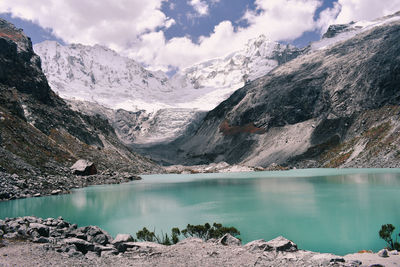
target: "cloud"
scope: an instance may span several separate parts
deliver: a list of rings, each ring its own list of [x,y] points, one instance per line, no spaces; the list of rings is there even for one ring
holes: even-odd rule
[[[368,20],[372,20],[381,17],[392,14],[400,10],[400,0],[338,0],[338,2],[334,4],[334,7],[325,10],[321,12],[320,17],[317,23],[320,28],[322,33],[325,32],[329,25],[334,24],[341,24],[348,23],[352,21]]]
[[[191,0],[187,3],[192,6],[196,12],[198,16],[205,16],[209,14],[209,8],[208,4],[204,1],[200,0]]]
[[[140,35],[146,32],[155,30],[160,27],[168,26],[172,25],[172,21],[166,17],[164,13],[160,10],[162,0],[124,0],[102,1],[78,0],[58,1],[60,0],[43,0],[39,1],[23,0],[0,0],[0,12],[9,12],[14,16],[33,21],[43,27],[52,29],[55,35],[70,43],[76,43],[93,44],[100,43],[119,50],[126,49],[128,45],[135,43]]]
[[[157,33],[150,33],[142,36],[141,40],[143,44],[139,49],[132,49],[128,52],[131,57],[136,58],[143,62],[152,62],[152,68],[167,70],[169,66],[184,68],[207,59],[224,56],[243,47],[248,40],[263,34],[274,40],[292,40],[301,36],[304,32],[315,28],[315,23],[313,19],[314,13],[321,3],[317,0],[256,0],[257,11],[247,11],[242,19],[247,21],[249,26],[245,28],[235,28],[230,21],[221,21],[208,36],[201,36],[196,44],[188,37],[173,38],[167,41],[161,31]]]
[[[63,38],[67,43],[102,44],[143,63],[152,69],[160,69],[164,70],[187,67],[204,60],[224,56],[236,50],[241,49],[248,39],[254,38],[262,34],[273,40],[282,41],[291,41],[301,36],[304,32],[318,30],[322,32],[332,23],[346,23],[353,20],[372,19],[393,13],[400,10],[400,0],[340,0],[331,8],[326,9],[320,13],[318,20],[314,20],[315,12],[322,5],[322,0],[254,0],[255,10],[247,10],[241,20],[246,22],[246,27],[235,27],[231,21],[223,21],[216,25],[212,32],[193,41],[190,36],[178,37],[167,40],[163,31],[175,24],[174,18],[168,18],[161,10],[162,3],[166,2],[168,7],[172,9],[179,9],[177,2],[165,0],[117,0],[109,1],[75,0],[62,1],[56,0],[43,0],[39,1],[25,0],[0,0],[0,12],[9,12],[14,16],[30,20],[45,28],[51,28],[57,37]],[[204,16],[209,15],[210,9],[222,0],[186,0],[188,4],[192,6],[197,16]]]

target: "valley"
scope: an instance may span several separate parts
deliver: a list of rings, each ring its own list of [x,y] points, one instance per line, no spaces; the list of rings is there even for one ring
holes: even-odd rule
[[[148,68],[133,59],[101,45],[61,44],[55,41],[35,43],[12,23],[0,18],[0,249],[6,252],[0,258],[0,265],[8,263],[7,252],[16,263],[21,254],[30,249],[29,260],[44,266],[43,260],[54,252],[55,265],[122,264],[173,265],[175,257],[181,266],[195,258],[200,265],[245,265],[244,261],[262,265],[325,266],[361,266],[378,263],[391,265],[397,261],[396,251],[381,250],[385,244],[375,235],[380,226],[399,221],[397,200],[400,174],[400,12],[373,20],[331,25],[321,39],[301,48],[269,40],[264,34],[249,40],[238,50],[225,56],[206,60],[168,74]],[[188,223],[201,223],[214,220],[242,227],[244,247],[234,236],[225,236],[217,240],[205,241],[189,238],[171,246],[133,240],[115,241],[106,230],[116,235],[122,231],[131,234],[145,226],[164,232],[178,224],[181,228]],[[301,242],[301,251],[291,239]],[[65,216],[71,223],[56,217]]]

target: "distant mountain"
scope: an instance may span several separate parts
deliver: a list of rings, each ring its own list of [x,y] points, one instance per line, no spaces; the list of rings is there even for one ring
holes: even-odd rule
[[[122,56],[111,50],[101,46],[89,46],[77,45],[63,46],[55,42],[47,41],[34,46],[35,51],[41,58],[44,72],[52,89],[65,99],[90,102],[95,104],[69,102],[74,109],[90,115],[97,114],[107,119],[115,128],[121,140],[128,144],[142,144],[166,143],[178,138],[190,131],[203,116],[204,112],[213,108],[228,97],[233,92],[249,81],[266,74],[277,66],[298,56],[303,51],[294,47],[270,41],[264,35],[250,41],[243,49],[224,58],[211,60],[194,66],[178,73],[169,80],[163,72],[152,72],[145,69],[138,63],[131,59]]]
[[[263,35],[251,40],[240,50],[230,54],[223,58],[217,58],[200,63],[179,72],[171,79],[171,83],[177,85],[181,86],[187,90],[197,89],[207,91],[212,92],[201,97],[203,103],[209,103],[204,105],[209,110],[213,108],[232,94],[237,89],[245,85],[245,83],[263,76],[276,67],[304,53],[305,49],[299,49],[290,45],[284,45],[270,40]]]
[[[398,134],[400,130],[400,90],[400,12],[393,15],[370,22],[362,22],[330,27],[322,40],[310,45],[309,52],[276,68],[266,75],[249,83],[234,93],[225,101],[208,113],[195,134],[178,145],[180,158],[192,159],[190,163],[203,163],[225,161],[229,163],[243,163],[249,165],[268,166],[273,163],[289,166],[306,167],[400,167],[400,139]]]
[[[160,167],[146,158],[134,153],[120,142],[108,121],[97,116],[89,116],[71,110],[65,102],[52,91],[41,69],[41,60],[33,51],[31,41],[21,30],[4,20],[0,19],[0,172],[13,173],[35,178],[39,175],[47,174],[70,175],[69,167],[79,158],[83,158],[94,161],[99,171],[128,171],[134,173],[154,171],[161,171]]]

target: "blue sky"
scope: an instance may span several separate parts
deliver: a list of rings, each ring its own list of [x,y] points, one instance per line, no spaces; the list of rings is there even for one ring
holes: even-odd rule
[[[400,0],[145,0],[115,0],[111,1],[71,0],[66,1],[50,0],[33,1],[29,0],[0,0],[0,17],[8,20],[24,30],[34,43],[50,40],[55,40],[63,44],[80,43],[89,45],[100,44],[113,49],[122,54],[133,58],[152,69],[168,70],[187,67],[197,62],[224,55],[242,48],[248,40],[263,34],[272,40],[304,47],[311,41],[318,40],[330,23],[346,23],[352,20],[371,19],[392,13],[400,10]]]
[[[255,10],[254,0],[222,0],[213,4],[210,9],[208,16],[196,16],[196,12],[187,0],[174,0],[176,1],[163,2],[161,9],[167,16],[174,19],[176,23],[164,31],[166,39],[169,40],[175,37],[180,37],[189,36],[195,43],[200,36],[206,36],[210,34],[216,25],[223,21],[228,20],[232,22],[234,26],[246,27],[247,23],[241,19],[247,9]],[[24,32],[31,38],[33,43],[39,43],[48,40],[54,40],[60,43],[65,44],[63,40],[54,35],[51,28],[44,28],[29,20],[22,19],[18,17],[13,17],[11,13],[1,13],[0,17],[11,22],[20,28],[24,29]],[[320,33],[317,30],[305,32],[301,37],[289,42],[297,46],[306,46],[310,41],[314,41],[320,39]],[[333,6],[333,2],[338,0],[324,0],[321,6],[314,15],[316,20],[320,12],[328,8]]]

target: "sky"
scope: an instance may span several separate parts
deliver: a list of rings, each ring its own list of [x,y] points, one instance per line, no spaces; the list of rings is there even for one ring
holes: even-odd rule
[[[292,44],[301,47],[319,39],[331,24],[347,23],[353,21],[370,20],[400,11],[400,0],[144,0],[64,0],[0,0],[0,17],[5,19],[24,29],[25,33],[36,43],[46,40],[56,40],[62,44],[81,43],[87,45],[101,44],[112,49],[141,63],[151,70],[161,70],[167,72],[173,72],[212,58],[221,57],[244,47],[248,40],[263,34],[273,41]]]

